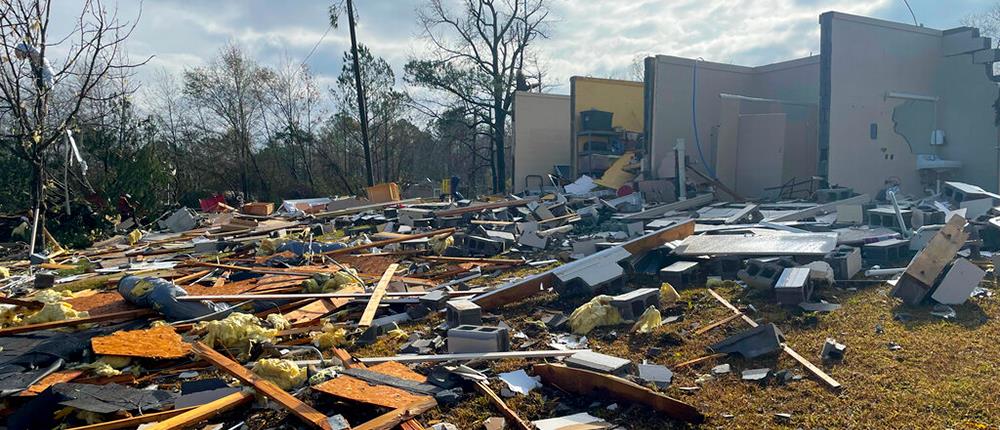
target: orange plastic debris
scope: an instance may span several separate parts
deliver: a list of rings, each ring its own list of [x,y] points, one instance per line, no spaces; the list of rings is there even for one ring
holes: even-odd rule
[[[124,331],[115,333],[111,335],[102,337],[96,337],[92,339],[92,347],[95,353],[105,355],[110,355],[162,359],[182,358],[190,353],[190,346],[182,340],[181,336],[176,333],[172,327],[162,326],[146,330]]]

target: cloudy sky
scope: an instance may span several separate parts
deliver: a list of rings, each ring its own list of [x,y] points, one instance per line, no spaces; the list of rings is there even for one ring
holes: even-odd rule
[[[909,23],[913,21],[902,0],[549,0],[552,20],[549,38],[537,44],[553,92],[568,93],[568,77],[575,75],[628,78],[633,60],[651,54],[667,54],[754,66],[819,53],[819,13],[832,10]],[[120,15],[133,20],[142,9],[136,30],[126,45],[132,58],[154,57],[139,75],[148,82],[160,69],[174,74],[209,61],[225,43],[235,42],[254,55],[262,63],[276,66],[285,61],[302,62],[316,46],[307,63],[325,85],[330,85],[340,70],[342,53],[350,47],[346,19],[338,29],[328,31],[327,1],[221,0],[199,1],[168,0],[118,1]],[[357,0],[359,41],[390,62],[401,81],[402,67],[408,59],[428,49],[421,39],[414,12],[427,0]],[[958,26],[964,16],[984,9],[997,0],[909,0],[918,21],[928,27],[942,29]],[[81,0],[58,0],[53,26],[68,25]],[[104,0],[105,4],[115,5],[115,0]]]

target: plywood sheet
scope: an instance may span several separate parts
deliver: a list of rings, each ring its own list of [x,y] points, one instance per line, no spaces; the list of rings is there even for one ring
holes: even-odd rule
[[[327,381],[311,387],[315,390],[341,398],[389,408],[400,408],[427,397],[414,394],[404,390],[384,385],[372,385],[367,382],[348,376],[340,376],[332,380]]]
[[[117,332],[111,335],[102,337],[96,337],[92,339],[92,348],[96,354],[163,359],[180,358],[185,356],[191,351],[189,346],[171,327],[163,326],[146,330],[124,331]]]

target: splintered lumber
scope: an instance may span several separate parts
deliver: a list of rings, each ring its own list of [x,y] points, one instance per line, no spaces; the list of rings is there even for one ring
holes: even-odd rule
[[[358,327],[365,328],[371,325],[382,299],[386,292],[386,289],[399,265],[394,262],[386,269],[381,278],[375,287],[358,324]]]
[[[474,303],[484,309],[494,309],[501,306],[528,298],[540,292],[558,285],[560,281],[557,273],[564,273],[571,269],[585,269],[610,253],[623,254],[627,253],[636,256],[646,253],[670,241],[683,239],[694,233],[695,221],[687,221],[682,223],[671,225],[621,244],[616,247],[610,248],[576,261],[555,268],[545,272],[514,281],[487,292],[472,299]]]
[[[526,198],[524,199],[512,200],[481,204],[479,205],[473,205],[446,210],[434,211],[433,214],[436,217],[444,217],[458,215],[490,209],[494,209],[521,206],[526,205],[531,202],[537,200],[537,198]]]
[[[61,370],[48,375],[30,386],[26,389],[17,394],[17,396],[32,396],[40,394],[48,388],[55,384],[69,382],[84,374],[84,370]]]
[[[786,344],[782,343],[781,345],[784,352],[795,360],[834,390],[838,390],[842,388],[841,384],[829,375],[799,354]],[[744,321],[748,323],[751,327],[756,327],[759,325],[752,319],[744,314],[727,300],[713,290],[708,288],[708,292],[718,301],[736,314],[741,316]]]
[[[693,335],[697,336],[705,333],[730,322],[735,319],[739,318],[742,314],[734,314],[727,317],[717,321],[715,321],[705,326],[699,328],[693,332]]]
[[[31,310],[36,310],[40,309],[45,306],[43,302],[17,299],[5,297],[0,297],[0,304],[6,304],[18,306]]]
[[[321,253],[323,255],[332,255],[345,254],[368,249],[375,247],[382,247],[386,245],[403,242],[430,237],[441,236],[447,236],[455,233],[458,229],[454,228],[448,228],[420,234],[408,235],[404,237],[393,238],[355,246],[338,249]]]
[[[174,417],[193,410],[197,408],[195,405],[190,407],[151,413],[110,421],[83,426],[70,428],[65,430],[105,430],[128,429],[133,429],[142,424],[154,422],[162,422],[167,419]],[[175,425],[174,429],[180,429],[181,427]],[[148,426],[143,429],[152,428]]]
[[[677,369],[691,366],[705,362],[717,359],[722,358],[728,355],[727,353],[717,353],[705,356],[704,356],[689,360],[670,366],[671,369]]]
[[[73,319],[5,328],[0,330],[0,336],[4,336],[58,328],[69,327],[85,324],[115,320],[127,319],[128,320],[158,314],[150,309],[138,309],[132,310],[124,311]]]
[[[947,265],[954,261],[956,254],[965,244],[968,239],[969,235],[964,229],[967,220],[959,215],[954,215],[949,220],[918,253],[909,264],[893,290],[893,295],[901,298],[909,304],[914,305],[920,303],[933,286],[935,281]]]
[[[284,314],[285,319],[295,326],[301,324],[307,325],[320,319],[321,318],[334,312],[349,302],[351,298],[337,298],[335,299],[320,299],[294,310]],[[363,288],[359,285],[355,284],[349,284],[340,291],[348,293],[359,293],[363,292]]]
[[[407,405],[406,407],[392,411],[375,419],[378,422],[368,422],[374,425],[387,425],[393,422],[399,417],[400,427],[404,430],[422,430],[425,428],[412,417],[407,416],[410,414],[407,410],[414,405]],[[392,366],[388,363],[384,363],[380,365],[374,366],[369,370],[376,371],[405,379],[410,379],[419,382],[426,382],[426,378],[396,363]],[[334,356],[340,360],[345,368],[352,369],[364,369],[368,367],[365,364],[357,361],[350,353],[343,349],[334,347],[333,350]],[[423,411],[413,414],[414,417]],[[417,401],[423,402],[423,399]],[[404,371],[400,369],[407,369]],[[419,403],[422,405],[426,403]]]
[[[246,384],[251,384],[258,393],[276,402],[303,421],[318,429],[332,430],[326,416],[313,408],[297,399],[271,382],[257,376],[240,364],[219,353],[207,345],[199,341],[194,341],[191,349],[202,358]]]
[[[764,220],[770,222],[797,221],[802,219],[809,218],[836,210],[838,206],[845,205],[860,205],[871,201],[871,197],[867,194],[863,194],[849,198],[832,202],[796,211],[775,216]]]
[[[475,388],[481,393],[484,394],[493,406],[498,409],[512,427],[517,430],[531,430],[533,427],[527,423],[498,396],[496,392],[491,389],[485,381],[476,380],[474,384]]]
[[[619,377],[582,369],[572,368],[558,364],[535,364],[533,368],[533,373],[540,376],[544,382],[554,385],[565,391],[581,395],[589,395],[608,396],[623,401],[645,405],[679,420],[696,424],[704,421],[704,415],[691,405]]]
[[[427,396],[401,408],[395,409],[372,420],[353,427],[354,430],[389,430],[403,422],[411,420],[417,416],[437,406],[437,403],[433,397]]]
[[[345,375],[341,375],[335,378],[313,386],[312,389],[338,398],[394,409],[405,407],[426,396],[414,394],[402,389],[385,385],[372,385],[365,381]]]
[[[190,348],[176,332],[172,326],[161,326],[145,330],[122,331],[116,332],[108,336],[97,337],[91,338],[92,348],[96,354],[160,359],[171,359],[182,358],[190,352]]]
[[[387,357],[364,357],[356,359],[362,363],[371,364],[389,362],[409,363],[430,362],[455,361],[486,360],[518,359],[531,358],[549,358],[570,356],[576,353],[590,351],[589,349],[575,349],[571,350],[558,350],[524,351],[495,352],[485,353],[463,353],[447,354],[425,355],[403,355]]]
[[[516,259],[494,258],[460,257],[434,256],[419,256],[415,258],[423,260],[435,262],[454,263],[476,263],[496,265],[521,265],[526,263],[526,260]]]
[[[205,404],[185,409],[182,413],[173,416],[145,427],[144,430],[177,430],[190,427],[198,423],[248,402],[250,402],[254,397],[253,391],[241,391],[226,396]]]
[[[307,299],[364,299],[372,297],[372,293],[290,293],[288,294],[251,294],[183,296],[175,297],[179,301],[198,301],[205,300],[223,302],[237,302],[259,300],[284,300]],[[382,298],[397,298],[418,297],[428,294],[425,292],[386,292]],[[473,291],[449,291],[448,296],[456,297],[474,295],[480,293]]]

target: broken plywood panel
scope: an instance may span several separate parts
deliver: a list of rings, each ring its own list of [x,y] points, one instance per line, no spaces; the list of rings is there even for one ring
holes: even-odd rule
[[[406,406],[416,401],[428,398],[428,396],[420,396],[401,389],[384,385],[373,385],[359,379],[348,376],[340,376],[312,387],[313,389],[339,398],[396,409]]]
[[[167,326],[162,326],[146,330],[120,331],[108,336],[96,337],[91,340],[94,352],[98,354],[147,358],[166,359],[180,358],[185,356],[190,352],[190,348],[172,328]]]
[[[427,381],[427,377],[416,372],[415,372],[405,365],[398,362],[390,361],[368,367],[369,370],[407,380],[423,383]]]

